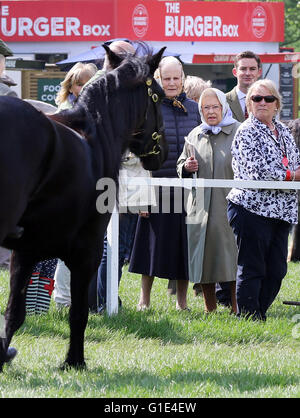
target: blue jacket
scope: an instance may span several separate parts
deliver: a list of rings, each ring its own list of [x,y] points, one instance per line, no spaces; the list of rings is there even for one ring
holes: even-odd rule
[[[152,172],[153,177],[177,177],[176,164],[178,159],[182,152],[184,144],[184,137],[187,136],[190,131],[201,123],[200,115],[198,109],[198,104],[194,101],[187,98],[185,93],[182,93],[176,98],[185,106],[186,112],[181,108],[173,104],[173,100],[171,99],[164,98],[161,106],[164,123],[166,140],[167,140],[169,148],[167,160],[164,163],[160,170]]]

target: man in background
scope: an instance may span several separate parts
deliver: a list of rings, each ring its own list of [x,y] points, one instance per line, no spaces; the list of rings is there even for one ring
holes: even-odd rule
[[[248,117],[247,110],[245,104],[245,100],[249,87],[256,81],[261,77],[262,71],[261,61],[258,55],[250,51],[245,51],[236,55],[234,62],[234,67],[232,71],[233,75],[237,78],[237,86],[233,88],[230,92],[226,93],[227,101],[232,111],[233,117],[240,122],[243,122]]]

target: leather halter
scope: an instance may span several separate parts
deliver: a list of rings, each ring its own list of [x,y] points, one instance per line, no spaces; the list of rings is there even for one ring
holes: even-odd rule
[[[154,105],[155,114],[156,120],[156,131],[152,133],[152,139],[154,142],[152,149],[152,150],[144,154],[140,154],[139,157],[146,157],[152,155],[158,155],[161,151],[159,143],[162,137],[160,133],[161,131],[159,127],[159,123],[158,112],[157,103],[159,99],[158,95],[152,91],[151,84],[152,86],[152,80],[153,79],[149,78],[146,80],[146,84],[148,88],[148,99],[148,105],[146,110],[146,114],[147,116],[148,109],[151,103],[155,104]]]

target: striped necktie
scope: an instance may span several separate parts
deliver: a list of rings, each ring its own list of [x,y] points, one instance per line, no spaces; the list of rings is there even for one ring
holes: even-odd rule
[[[245,108],[244,113],[245,121],[247,119],[249,115],[248,114],[246,103],[246,96],[244,96],[243,99],[244,101],[244,105],[245,107],[244,110]]]

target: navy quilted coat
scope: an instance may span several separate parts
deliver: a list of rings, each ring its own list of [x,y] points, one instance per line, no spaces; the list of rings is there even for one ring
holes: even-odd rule
[[[172,195],[170,192],[170,209],[169,213],[151,213],[148,218],[139,217],[136,232],[129,269],[130,272],[174,280],[188,280],[187,238],[186,234],[185,213],[174,213],[174,204]],[[164,99],[162,106],[166,137],[169,147],[168,159],[165,162],[160,170],[152,172],[152,175],[156,177],[177,177],[176,164],[184,145],[184,137],[195,127],[200,123],[200,116],[198,112],[198,103],[186,98],[186,96],[183,92],[178,98],[185,108],[186,112],[183,109],[173,105],[173,100],[169,99]],[[160,191],[160,199],[162,196],[162,191]],[[159,202],[161,206],[161,198]]]
[[[188,99],[185,93],[181,93],[178,97],[178,100],[184,105],[186,112],[183,109],[173,105],[173,100],[164,98],[161,106],[165,129],[165,136],[169,146],[168,157],[161,169],[154,172],[152,172],[153,177],[178,177],[176,169],[176,164],[178,159],[182,152],[184,144],[184,137],[187,136],[190,131],[201,123],[200,115],[198,109],[198,104],[192,100]]]

